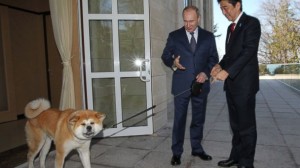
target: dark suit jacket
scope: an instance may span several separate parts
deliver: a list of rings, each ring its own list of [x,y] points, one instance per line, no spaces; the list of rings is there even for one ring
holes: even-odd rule
[[[188,38],[184,27],[181,28],[170,33],[168,37],[166,45],[163,51],[162,57],[161,57],[165,65],[172,67],[174,60],[176,56],[180,56],[180,62],[187,70],[179,70],[174,71],[173,75],[172,88],[172,93],[175,95],[184,91],[190,88],[193,81],[200,72],[204,72],[210,78],[210,72],[213,66],[218,63],[218,55],[215,42],[215,38],[212,33],[198,27],[198,37],[196,49],[194,53],[191,51]],[[203,86],[203,92],[209,92],[209,82],[205,82]]]
[[[226,42],[226,53],[220,62],[221,67],[229,73],[229,77],[225,80],[224,89],[234,94],[247,93],[256,93],[259,89],[259,73],[257,52],[258,52],[259,41],[261,34],[261,30],[259,20],[244,13],[243,13],[241,17],[236,25],[234,32],[230,35],[230,39],[228,43],[230,31],[228,27]]]

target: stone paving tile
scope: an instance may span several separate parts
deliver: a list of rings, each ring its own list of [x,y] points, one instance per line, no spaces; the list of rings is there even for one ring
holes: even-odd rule
[[[276,124],[274,119],[272,118],[258,118],[256,119],[257,123],[257,128],[260,129],[264,129],[262,130],[269,129],[278,129],[277,125]]]
[[[232,131],[227,130],[229,131],[216,130],[212,130],[210,131],[208,136],[206,136],[205,140],[214,141],[229,142],[231,142],[232,137],[231,132]]]
[[[267,107],[260,107],[256,106],[256,113],[258,113],[258,114],[263,112],[267,113],[271,113],[270,109]]]
[[[231,147],[231,142],[226,142],[221,140],[217,141],[204,140],[203,143],[202,143],[205,149],[205,151],[213,157],[213,161],[218,160],[218,161],[221,160],[227,159],[230,153]],[[215,159],[218,158],[220,159]]]
[[[94,139],[92,140],[92,144],[95,143],[97,143],[105,145],[113,146],[117,146],[127,140],[130,137],[115,137],[111,138],[106,138]]]
[[[284,110],[282,111],[286,110],[289,111],[290,110],[294,110],[292,109],[291,109],[289,104],[283,100],[282,101],[282,102],[274,104],[269,104],[269,108],[271,108],[272,112],[277,112],[274,110],[278,109],[279,110]]]
[[[300,135],[284,135],[284,140],[285,138],[286,143],[289,147],[294,148],[292,147],[300,148],[300,142],[299,144],[300,140]]]
[[[209,161],[204,161],[199,158],[194,157],[191,161],[191,163],[192,163],[190,167],[193,168],[219,168],[221,167],[217,166],[217,163],[221,160],[223,160],[223,158],[215,157],[214,156],[213,160]]]
[[[167,137],[171,136],[172,128],[172,127],[167,125],[165,126],[157,131],[157,132],[154,133],[154,135],[162,137]]]
[[[214,128],[215,126],[215,122],[216,124],[215,119],[216,121],[216,116],[207,115],[206,118],[204,128],[204,132],[208,133],[206,132]]]
[[[115,167],[129,168],[134,167],[134,165],[145,157],[149,152],[148,150],[132,149],[117,147],[119,148],[112,148],[107,151],[102,155],[92,160],[92,164],[93,163],[105,166],[105,165]]]
[[[300,119],[300,115],[294,112],[295,113],[289,113],[279,112],[277,113],[273,113],[274,117],[274,118],[289,119],[297,119],[295,118]]]
[[[96,158],[107,151],[108,150],[114,147],[110,146],[109,146],[98,144],[93,144],[93,146],[92,144],[90,148],[91,152],[90,150],[91,159],[95,159]],[[78,155],[77,151],[72,151],[68,156],[66,159],[72,159],[70,160],[80,161],[79,155]]]
[[[300,135],[300,124],[299,119],[276,119],[277,124],[282,134],[295,135]]]
[[[263,111],[257,111],[256,113],[256,117],[259,118],[271,118],[272,117],[272,113],[271,112]]]
[[[131,137],[129,138],[121,144],[117,146],[122,147],[136,149],[152,150],[157,147],[157,146],[161,144],[161,142],[165,140],[166,139],[165,137],[161,137],[149,135],[150,136],[141,136]]]
[[[300,110],[300,103],[298,102],[296,102],[292,104],[289,105],[297,111],[298,110],[299,110]],[[297,99],[297,101],[298,101],[298,100]],[[298,111],[298,112],[299,112],[299,111]]]
[[[229,120],[229,118],[227,110],[228,109],[224,110],[223,110],[221,114],[220,114],[216,120],[216,122],[228,122]]]
[[[294,113],[295,111],[296,110],[289,108],[291,107],[288,105],[286,106],[289,106],[289,107],[284,108],[282,107],[271,107],[271,111],[274,112],[281,112],[284,113],[282,112],[290,113]]]
[[[290,149],[292,153],[293,158],[296,162],[299,168],[300,166],[300,148],[293,147],[291,148]]]
[[[166,151],[171,152],[171,142],[172,140],[170,136],[169,138],[165,139],[161,144],[154,149],[154,151],[159,151],[164,152]],[[191,149],[190,140],[191,139],[185,138],[183,147],[184,151],[184,152],[191,153]]]
[[[273,145],[284,146],[286,145],[284,139],[280,133],[277,129],[269,130],[271,129],[258,129],[257,131],[258,133],[257,144],[262,145]],[[269,138],[272,137],[271,139]]]
[[[291,157],[288,147],[284,147],[278,146],[257,145],[255,159],[255,166],[259,168],[265,168],[269,167],[274,168],[294,168],[296,167],[295,163]]]
[[[171,152],[165,153],[166,152],[156,151],[152,151],[142,160],[137,163],[134,167],[137,168],[163,168],[174,167],[170,165],[170,161],[172,156]],[[186,165],[188,160],[184,157],[182,157],[182,166]]]
[[[264,109],[269,111],[268,106],[264,100],[262,99],[257,98],[260,96],[257,96],[256,102],[256,106],[257,110],[259,108],[264,108]]]
[[[223,121],[217,121],[219,122],[215,122],[213,129],[215,130],[226,131],[230,131],[230,126],[228,122],[226,121],[227,122]]]

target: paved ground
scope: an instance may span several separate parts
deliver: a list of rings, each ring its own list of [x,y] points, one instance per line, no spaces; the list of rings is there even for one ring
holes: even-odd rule
[[[261,80],[261,90],[257,96],[257,115],[258,137],[255,160],[255,168],[300,168],[300,93],[293,90],[276,80]],[[170,159],[172,155],[170,148],[171,142],[171,134],[172,118],[170,122],[163,128],[154,134],[149,136],[142,136],[114,138],[94,139],[91,148],[91,160],[93,168],[166,168],[170,167]],[[231,134],[228,121],[228,115],[225,96],[222,90],[223,83],[217,82],[212,86],[212,90],[209,96],[206,121],[203,144],[204,148],[208,154],[212,155],[213,161],[203,161],[198,158],[190,156],[191,150],[189,140],[189,131],[187,131],[184,152],[182,156],[182,165],[175,167],[190,168],[194,168],[198,167],[207,168],[217,168],[217,161],[226,159],[229,153],[231,144]],[[67,168],[78,168],[82,167],[81,163],[78,157],[77,153],[72,153],[67,159],[65,166]],[[51,152],[48,157],[46,167],[52,168],[54,160],[55,153]],[[28,166],[26,162],[16,168],[24,168]],[[38,161],[35,162],[38,168]]]

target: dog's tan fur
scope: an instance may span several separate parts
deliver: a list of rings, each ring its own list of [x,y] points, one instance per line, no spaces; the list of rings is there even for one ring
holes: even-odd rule
[[[62,168],[64,164],[64,159],[71,150],[76,149],[78,152],[81,159],[82,163],[85,168],[90,168],[90,152],[89,150],[91,139],[103,129],[103,125],[102,123],[105,117],[104,113],[88,110],[79,110],[69,109],[62,111],[56,109],[50,108],[50,104],[48,100],[42,99],[38,99],[28,103],[25,108],[25,115],[28,119],[25,128],[27,143],[29,148],[28,155],[28,160],[29,168],[34,168],[33,162],[38,153],[40,153],[40,167],[45,168],[45,164],[46,156],[50,148],[53,139],[56,149],[55,168]]]

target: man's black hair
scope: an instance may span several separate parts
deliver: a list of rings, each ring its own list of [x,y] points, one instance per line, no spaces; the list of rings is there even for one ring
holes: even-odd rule
[[[242,0],[225,0],[223,1],[229,1],[227,2],[231,4],[235,7],[238,2],[241,4],[241,8],[240,9],[242,12]],[[222,1],[224,0],[221,0],[217,0],[218,4],[219,3]]]

